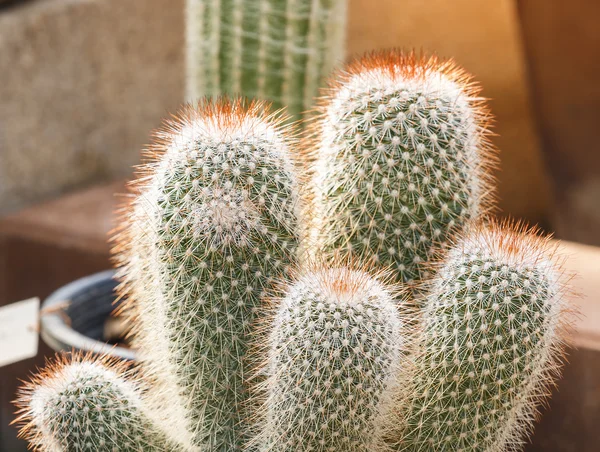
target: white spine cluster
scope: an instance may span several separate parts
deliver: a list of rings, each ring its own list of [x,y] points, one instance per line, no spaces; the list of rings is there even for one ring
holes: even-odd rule
[[[164,433],[154,424],[142,399],[142,391],[135,379],[130,374],[127,380],[121,373],[118,365],[113,366],[102,360],[86,360],[77,359],[72,362],[58,363],[33,379],[33,383],[21,390],[21,421],[25,426],[24,434],[38,450],[51,452],[70,451],[134,452],[139,451],[176,451],[185,450],[184,446],[168,439]]]
[[[531,232],[494,227],[473,230],[453,248],[433,281],[424,308],[424,330],[420,345],[423,350],[417,360],[417,373],[412,385],[412,403],[404,421],[405,431],[398,450],[424,450],[481,451],[496,452],[519,449],[530,431],[540,399],[547,395],[547,387],[552,384],[559,370],[563,346],[563,334],[568,311],[565,300],[565,287],[561,269],[549,244]]]
[[[382,438],[388,416],[396,394],[396,377],[401,367],[404,346],[403,326],[392,296],[382,284],[364,272],[341,268],[319,270],[306,274],[290,287],[280,303],[274,318],[268,343],[266,371],[264,417],[256,442],[260,451],[301,452],[326,452],[375,451],[386,450]]]
[[[439,249],[444,247],[450,237],[461,230],[485,209],[488,187],[484,186],[489,177],[485,171],[489,158],[485,153],[485,115],[474,92],[461,71],[434,59],[418,60],[414,56],[391,53],[368,57],[352,66],[335,80],[318,123],[317,151],[314,165],[315,219],[312,235],[326,254],[350,255],[390,267],[396,272],[400,283],[411,283],[427,276],[422,264],[428,262]]]

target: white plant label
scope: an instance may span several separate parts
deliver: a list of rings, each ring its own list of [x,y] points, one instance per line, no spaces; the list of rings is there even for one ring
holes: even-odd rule
[[[39,311],[40,302],[39,298],[32,298],[30,299],[21,301],[0,307],[0,367],[33,357],[37,354],[39,341],[38,327]]]

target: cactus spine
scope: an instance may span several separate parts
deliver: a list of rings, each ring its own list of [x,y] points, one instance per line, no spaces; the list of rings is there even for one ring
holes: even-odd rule
[[[247,97],[268,100],[277,108],[287,106],[289,114],[299,120],[301,113],[309,108],[324,79],[332,69],[334,63],[343,59],[346,15],[346,0],[187,0],[187,98],[194,102],[201,96],[225,94],[241,94]]]
[[[259,436],[255,440],[261,451],[314,451],[363,452],[367,450],[379,451],[385,449],[381,439],[386,423],[388,411],[394,401],[396,374],[400,369],[404,344],[401,319],[391,294],[381,283],[364,272],[342,268],[313,270],[303,276],[289,288],[277,309],[267,343],[267,380],[264,385],[266,396],[264,407],[265,414]]]
[[[158,136],[158,141],[152,149],[156,156],[146,167],[124,231],[120,239],[123,286],[124,294],[133,298],[131,314],[139,325],[136,337],[146,363],[157,380],[176,387],[177,403],[161,408],[168,420],[185,419],[193,445],[215,452],[240,450],[244,437],[243,411],[246,394],[248,336],[263,294],[269,289],[273,279],[285,278],[289,265],[295,265],[298,241],[297,189],[288,147],[293,141],[280,125],[281,117],[268,115],[262,103],[220,100],[213,104],[200,104],[197,109],[188,108]]]
[[[316,155],[309,156],[313,164],[315,179],[313,186],[316,216],[312,230],[319,247],[327,254],[348,254],[392,268],[397,274],[399,283],[411,283],[425,276],[422,266],[450,237],[483,212],[488,204],[490,151],[486,138],[487,113],[479,97],[479,88],[473,85],[468,75],[452,63],[394,52],[368,55],[352,64],[334,78],[317,122],[315,143]]]
[[[425,307],[421,356],[417,360],[412,406],[405,419],[406,429],[399,450],[495,451],[518,450],[523,444],[524,436],[531,430],[536,411],[536,406],[559,371],[564,329],[569,314],[565,301],[564,279],[553,245],[521,227],[501,227],[494,224],[488,228],[481,227],[471,232],[452,249],[432,283]]]
[[[21,432],[37,450],[52,452],[63,451],[137,452],[141,450],[158,452],[183,450],[180,445],[169,440],[154,424],[142,400],[142,390],[140,384],[123,365],[106,358],[94,359],[77,355],[73,358],[62,358],[50,365],[21,389],[17,403],[21,413],[17,420],[23,427]]]

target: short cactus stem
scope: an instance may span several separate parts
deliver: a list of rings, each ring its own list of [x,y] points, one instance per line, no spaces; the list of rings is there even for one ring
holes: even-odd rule
[[[124,364],[105,358],[93,358],[76,355],[72,358],[63,357],[48,366],[20,390],[18,404],[20,415],[16,422],[22,425],[21,436],[26,437],[37,450],[50,452],[65,451],[95,451],[110,452],[114,451],[135,452],[142,450],[159,452],[184,450],[181,445],[168,439],[155,425],[142,399],[143,391],[138,380],[128,371]]]
[[[421,355],[417,358],[415,379],[412,383],[412,403],[403,422],[405,429],[398,450],[492,451],[519,450],[531,431],[538,404],[546,395],[559,371],[562,356],[565,328],[569,321],[566,281],[554,246],[530,229],[494,225],[479,227],[470,232],[453,247],[431,284],[431,289],[423,310],[424,319]]]
[[[345,268],[317,269],[305,274],[287,290],[285,295],[277,304],[267,343],[267,362],[265,367],[267,381],[263,383],[265,397],[262,422],[255,442],[259,451],[305,452],[386,450],[382,439],[396,394],[396,376],[402,364],[404,346],[403,325],[392,294],[384,284],[362,271]]]
[[[325,250],[325,255],[351,256],[377,263],[396,272],[399,283],[413,283],[427,276],[426,263],[447,243],[448,239],[482,214],[490,203],[490,165],[493,161],[487,139],[488,113],[470,76],[451,62],[392,51],[369,55],[351,64],[331,79],[330,88],[324,98],[316,125],[315,141],[308,157],[314,172],[314,213],[313,238],[317,243],[316,248]]]
[[[344,50],[347,0],[187,0],[186,16],[187,54],[187,96],[190,102],[204,96],[214,96],[222,94],[240,95],[272,102],[275,108],[285,107],[293,119],[300,119],[303,113],[311,107],[314,98],[335,64],[344,59]]]
[[[280,116],[268,115],[265,103],[220,100],[213,104],[203,102],[196,108],[187,108],[174,123],[166,126],[153,150],[155,156],[143,171],[133,205],[127,212],[126,226],[119,239],[119,259],[122,264],[123,293],[130,297],[131,314],[136,326],[135,336],[145,365],[164,388],[175,387],[175,399],[157,401],[169,423],[184,418],[185,426],[171,425],[172,430],[188,431],[194,446],[215,452],[241,451],[245,436],[246,379],[250,363],[247,355],[250,332],[265,293],[271,291],[272,281],[286,279],[290,266],[295,267],[299,240],[297,186],[289,151],[294,141]]]

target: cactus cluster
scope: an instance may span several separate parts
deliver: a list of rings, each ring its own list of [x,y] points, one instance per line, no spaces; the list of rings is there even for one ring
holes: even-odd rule
[[[488,114],[471,79],[452,63],[393,52],[366,56],[333,78],[315,122],[306,130],[302,147],[282,114],[269,114],[267,104],[222,98],[186,107],[157,134],[127,205],[115,249],[126,313],[132,325],[133,344],[139,349],[139,370],[135,375],[109,360],[78,356],[48,368],[23,389],[20,401],[22,430],[40,450],[65,451],[98,450],[295,452],[504,451],[519,449],[531,430],[536,408],[559,371],[569,313],[567,283],[554,245],[534,230],[483,218],[491,203],[493,153],[487,141]],[[301,177],[295,154],[311,177]],[[216,2],[194,2],[214,8]]]
[[[344,49],[346,14],[346,0],[187,0],[186,10],[187,62],[187,98],[193,102],[205,96],[240,95],[269,101],[277,108],[286,107],[290,115],[298,120],[310,107],[322,84],[336,63],[343,57]]]

